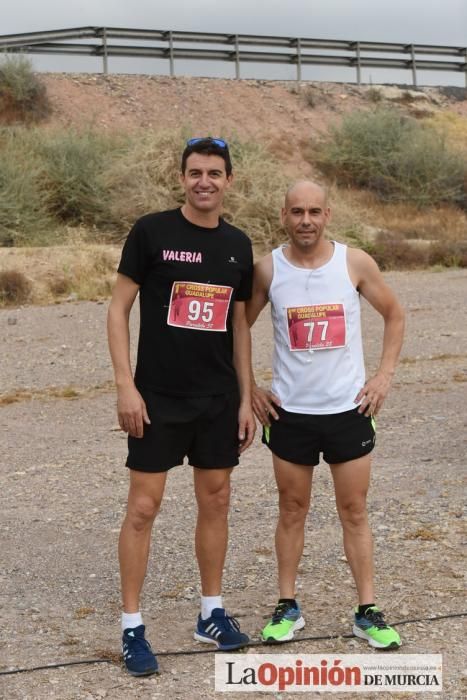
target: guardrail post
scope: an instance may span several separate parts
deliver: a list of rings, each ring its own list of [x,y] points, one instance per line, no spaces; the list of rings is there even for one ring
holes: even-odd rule
[[[464,71],[465,83],[465,87],[467,90],[467,46],[464,50],[465,62]]]
[[[104,76],[108,77],[108,58],[107,35],[107,31],[105,26],[103,29],[102,35],[103,57],[103,72]]]
[[[239,43],[238,34],[236,34],[235,37],[235,77],[236,79],[240,79],[240,66],[239,47]]]
[[[361,65],[360,46],[360,42],[357,41],[355,45],[356,55],[356,67],[357,79],[357,83],[360,87],[361,83]]]
[[[301,42],[300,38],[297,38],[296,42],[297,52],[297,82],[301,82],[302,77],[302,73],[301,68],[302,68],[301,57]]]
[[[174,58],[173,39],[173,35],[172,31],[169,31],[168,36],[169,34],[169,50],[170,72],[170,77],[174,77],[175,73],[174,68]]]
[[[415,51],[414,46],[412,43],[410,47],[411,48],[411,52],[412,76],[413,86],[417,88],[417,77],[416,66]]]

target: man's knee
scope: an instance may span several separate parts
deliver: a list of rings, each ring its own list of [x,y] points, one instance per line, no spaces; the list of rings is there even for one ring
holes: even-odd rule
[[[198,507],[201,514],[206,517],[212,517],[227,516],[230,502],[230,481],[227,480],[222,483],[217,485],[199,489],[197,493]]]
[[[304,523],[309,509],[309,498],[304,496],[287,494],[286,492],[280,492],[279,497],[279,506],[281,522],[287,525],[291,525]]]
[[[353,527],[359,527],[367,523],[367,513],[366,498],[362,496],[352,499],[348,499],[338,504],[338,509],[341,520],[344,526]]]
[[[150,496],[142,495],[130,499],[128,504],[127,517],[133,528],[139,531],[145,530],[146,528],[151,526],[160,508],[161,500],[157,500]]]

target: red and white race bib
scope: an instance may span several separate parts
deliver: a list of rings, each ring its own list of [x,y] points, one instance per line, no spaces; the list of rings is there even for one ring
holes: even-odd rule
[[[286,308],[289,339],[289,346],[291,351],[318,350],[344,347],[346,343],[346,330],[344,306],[339,303],[292,307]]]
[[[168,325],[191,329],[214,331],[226,331],[227,318],[231,296],[233,291],[233,287],[190,282],[177,282],[173,283],[167,320]]]

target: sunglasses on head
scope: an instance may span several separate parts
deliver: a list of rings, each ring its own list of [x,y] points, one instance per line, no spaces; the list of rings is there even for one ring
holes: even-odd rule
[[[188,139],[186,143],[187,146],[192,146],[200,142],[206,141],[211,142],[219,147],[224,149],[228,149],[228,145],[225,140],[218,138],[214,138],[209,136],[207,137],[197,137]]]

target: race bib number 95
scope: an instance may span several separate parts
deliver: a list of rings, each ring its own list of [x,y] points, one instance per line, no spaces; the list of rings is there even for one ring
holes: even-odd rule
[[[294,307],[290,307],[286,309],[290,351],[317,350],[344,347],[346,343],[346,333],[345,316],[343,304],[337,303]]]
[[[173,283],[167,321],[168,325],[197,330],[220,331],[226,331],[228,311],[233,288],[226,286],[217,286],[217,285],[177,281]]]

